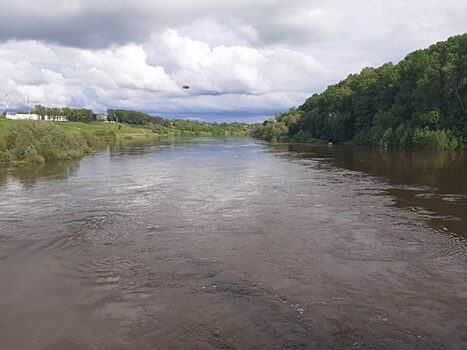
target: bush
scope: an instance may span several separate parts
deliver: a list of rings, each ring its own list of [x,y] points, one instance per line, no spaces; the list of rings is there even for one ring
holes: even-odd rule
[[[44,163],[45,159],[41,156],[40,155],[31,153],[31,154],[26,155],[25,159],[21,160],[17,160],[12,163],[16,167],[27,167],[33,165],[39,165]]]
[[[10,163],[12,161],[12,157],[10,152],[6,151],[0,151],[0,163]]]
[[[293,135],[290,139],[292,142],[299,143],[315,143],[324,142],[323,140],[319,140],[313,137],[311,133],[303,130],[300,130],[297,134]]]
[[[417,115],[419,116],[415,117],[415,122],[419,127],[424,128],[428,128],[432,130],[435,130],[439,128],[440,124],[440,123],[443,118],[439,111],[433,110],[428,113]]]
[[[384,132],[381,138],[380,143],[381,147],[403,147],[407,146],[410,139],[410,135],[407,129],[403,123],[395,130],[391,127],[387,128]]]
[[[62,160],[78,158],[90,153],[91,151],[87,144],[86,140],[79,136],[67,136],[62,129],[53,123],[37,121],[17,121],[5,134],[0,145],[0,162],[7,162],[20,167],[44,163],[45,161],[56,160]]]
[[[268,141],[272,141],[283,140],[288,139],[288,129],[284,122],[268,121],[261,125],[257,125],[253,128],[252,132],[252,136],[258,138]]]
[[[436,130],[434,131],[427,128],[419,129],[418,127],[414,132],[413,136],[412,141],[413,146],[418,148],[433,149],[455,149],[460,148],[461,144],[451,131],[447,130]]]

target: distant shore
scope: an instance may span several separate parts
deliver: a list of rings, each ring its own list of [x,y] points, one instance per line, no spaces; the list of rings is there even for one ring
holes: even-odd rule
[[[26,167],[54,160],[76,159],[91,154],[96,150],[104,146],[118,142],[134,142],[155,140],[162,137],[199,136],[249,136],[249,127],[229,124],[208,124],[189,121],[180,121],[163,126],[145,125],[135,125],[119,123],[85,122],[17,121],[0,118],[0,166]]]

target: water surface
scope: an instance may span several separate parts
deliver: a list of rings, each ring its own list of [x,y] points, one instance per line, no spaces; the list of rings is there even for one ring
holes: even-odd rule
[[[465,153],[335,147],[330,149],[295,145],[269,145],[249,139],[197,139],[107,150],[77,162],[51,163],[39,168],[16,170],[0,169],[0,348],[10,349],[318,349],[462,349],[467,347],[467,165]]]

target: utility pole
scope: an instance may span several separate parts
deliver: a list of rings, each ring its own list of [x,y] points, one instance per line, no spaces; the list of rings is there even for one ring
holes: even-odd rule
[[[5,93],[5,99],[6,111],[6,115],[9,115],[9,97],[7,93]]]

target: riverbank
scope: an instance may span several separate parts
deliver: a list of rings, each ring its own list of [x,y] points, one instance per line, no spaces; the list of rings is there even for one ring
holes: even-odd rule
[[[169,137],[192,136],[249,136],[249,130],[247,126],[236,123],[230,124],[209,124],[179,120],[162,125],[134,125],[117,123],[81,122],[52,122],[30,121],[14,121],[0,118],[0,164],[17,167],[24,167],[49,161],[81,158],[85,155],[91,154],[98,149],[117,142],[149,141]]]
[[[0,136],[0,163],[7,166],[24,167],[41,164],[47,161],[58,160],[67,160],[79,158],[92,153],[91,146],[96,144],[96,139],[87,134],[75,135],[69,135],[55,123],[46,122],[24,121],[16,121],[14,122],[1,123]]]

